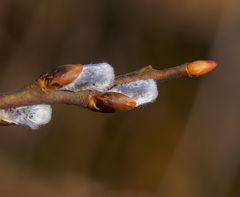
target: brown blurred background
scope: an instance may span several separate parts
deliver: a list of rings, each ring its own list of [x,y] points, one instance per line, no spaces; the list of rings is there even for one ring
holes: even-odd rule
[[[76,196],[88,197],[93,196],[124,196],[201,197],[240,197],[240,110],[239,102],[240,98],[239,87],[240,79],[238,75],[240,68],[240,2],[236,0],[118,0],[90,0],[86,1],[74,0],[0,0],[0,92],[4,92],[22,87],[30,83],[40,74],[55,66],[70,63],[92,63],[105,61],[113,65],[117,74],[129,72],[150,64],[159,69],[198,59],[215,59],[219,64],[217,70],[202,78],[185,79],[159,84],[159,98],[155,103],[143,108],[128,113],[105,114],[93,113],[75,106],[54,105],[53,121],[36,132],[22,127],[0,127],[0,196],[65,196],[69,197]]]

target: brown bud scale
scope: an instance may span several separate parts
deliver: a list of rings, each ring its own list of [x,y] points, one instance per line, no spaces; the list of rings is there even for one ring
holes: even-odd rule
[[[83,67],[83,65],[81,64],[70,64],[66,65],[60,66],[54,69],[49,72],[38,77],[38,79],[36,80],[38,84],[41,88],[43,91],[48,90],[62,88],[62,87],[71,83],[77,78],[82,71]]]
[[[153,69],[152,65],[149,65],[145,67],[140,70],[140,72],[148,72],[152,70],[153,70]]]
[[[88,104],[88,108],[94,111],[96,111],[108,113],[112,113],[118,111],[128,111],[134,109],[136,106],[136,101],[133,99],[121,93],[109,92],[108,93],[100,94],[90,99],[89,103]]]
[[[7,126],[14,125],[16,124],[12,123],[2,120],[0,120],[0,126]]]
[[[212,71],[217,65],[218,64],[214,61],[210,60],[197,60],[199,61],[195,61],[187,64],[189,65],[186,66],[186,70],[188,74],[190,77],[193,76],[199,76],[204,75]]]

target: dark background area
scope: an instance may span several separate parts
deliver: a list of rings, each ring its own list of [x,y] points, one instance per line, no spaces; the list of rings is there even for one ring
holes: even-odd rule
[[[58,0],[0,0],[0,93],[20,88],[30,83],[39,75],[58,65],[70,63],[92,63],[105,61],[113,65],[117,74],[129,72],[150,64],[159,69],[173,66],[199,59],[214,59],[220,64],[217,70],[202,78],[184,79],[159,84],[159,99],[153,104],[127,113],[106,114],[94,113],[76,106],[55,105],[51,123],[37,131],[22,127],[0,127],[0,196],[87,196],[117,196],[210,197],[236,197],[240,195],[240,126],[239,122],[240,114],[239,105],[240,95],[239,90],[240,52],[240,3],[236,0],[182,0],[91,0],[87,1],[73,0],[64,1]]]

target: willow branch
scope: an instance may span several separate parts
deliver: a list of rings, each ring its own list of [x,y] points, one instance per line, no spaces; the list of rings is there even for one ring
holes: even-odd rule
[[[31,85],[16,92],[8,93],[0,96],[0,109],[5,109],[22,106],[41,104],[64,104],[79,105],[86,108],[90,100],[97,94],[101,94],[100,92],[92,91],[84,91],[74,92],[59,90],[59,89],[48,91],[43,91],[41,87],[36,82]],[[139,80],[153,79],[160,82],[168,80],[175,79],[183,77],[187,77],[198,76],[203,75],[211,71],[216,67],[216,63],[212,61],[194,61],[196,62],[182,64],[182,65],[166,69],[160,70],[154,69],[150,66],[143,68],[138,71],[130,73],[116,77],[114,85],[117,85],[131,82]],[[0,124],[1,125],[1,119]]]

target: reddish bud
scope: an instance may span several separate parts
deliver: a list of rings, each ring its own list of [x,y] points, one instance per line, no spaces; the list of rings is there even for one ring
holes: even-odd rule
[[[153,67],[150,65],[149,65],[145,67],[140,70],[140,72],[147,72],[153,70]]]
[[[88,104],[88,108],[94,111],[104,112],[107,113],[111,113],[117,111],[128,111],[134,109],[136,106],[136,101],[133,99],[125,95],[120,93],[109,92],[107,93],[98,95],[95,97],[91,98]]]
[[[61,88],[64,86],[69,84],[78,78],[79,74],[82,72],[83,66],[82,64],[67,64],[69,65],[60,66],[54,69],[47,73],[42,75],[36,80],[41,89],[45,91],[45,90]]]
[[[206,74],[212,71],[217,65],[218,64],[214,61],[209,60],[205,61],[203,60],[198,60],[200,61],[195,61],[191,63],[188,64],[186,68],[187,71],[189,76],[198,76]]]

